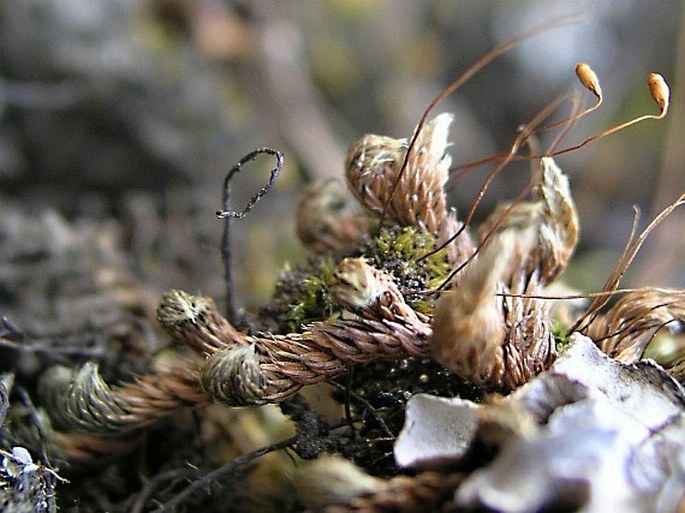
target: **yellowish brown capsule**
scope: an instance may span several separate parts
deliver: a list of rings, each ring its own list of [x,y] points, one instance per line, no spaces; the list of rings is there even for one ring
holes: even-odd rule
[[[657,73],[649,73],[647,82],[650,92],[653,98],[660,108],[661,116],[665,115],[668,109],[670,97],[670,90],[663,76]]]
[[[602,90],[597,76],[588,64],[584,63],[578,63],[575,69],[576,75],[583,86],[590,91],[600,100],[602,99]]]

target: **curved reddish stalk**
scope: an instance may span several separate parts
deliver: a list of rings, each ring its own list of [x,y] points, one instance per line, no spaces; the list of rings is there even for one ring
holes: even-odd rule
[[[457,79],[435,97],[424,112],[410,141],[397,177],[392,187],[380,218],[379,226],[383,225],[389,204],[407,167],[408,157],[417,139],[427,120],[428,115],[439,103],[458,89],[495,59],[527,39],[551,30],[579,21],[580,13],[575,13],[560,17],[552,22],[546,21],[527,30],[523,31],[501,44],[496,46],[472,65]]]
[[[634,228],[629,239],[619,260],[604,284],[602,291],[610,291],[615,290],[620,281],[635,257],[637,253],[651,231],[655,228],[677,208],[685,204],[685,193],[659,213],[640,234],[636,239],[634,236]],[[607,303],[608,299],[604,297],[598,297],[570,328],[569,332],[586,330],[589,325],[596,316],[601,308]]]

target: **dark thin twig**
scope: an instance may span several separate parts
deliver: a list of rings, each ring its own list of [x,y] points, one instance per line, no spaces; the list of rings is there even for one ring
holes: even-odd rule
[[[276,150],[265,147],[256,149],[242,158],[226,175],[223,186],[222,209],[216,212],[217,218],[225,220],[224,229],[221,246],[224,269],[224,276],[226,291],[226,317],[233,324],[236,320],[231,267],[232,259],[230,240],[230,227],[232,218],[243,219],[247,214],[262,197],[267,194],[275,182],[283,166],[283,154]],[[266,185],[254,196],[250,200],[242,211],[229,210],[230,186],[231,180],[241,169],[244,164],[253,160],[260,154],[274,155],[278,163],[271,171],[270,177]]]
[[[173,481],[175,482],[192,476],[196,474],[197,470],[193,468],[184,468],[180,469],[172,469],[156,475],[145,484],[128,513],[142,513],[146,503],[161,484],[167,481]]]
[[[212,483],[237,471],[240,467],[257,458],[268,453],[287,448],[292,445],[297,441],[297,437],[293,437],[268,445],[239,457],[227,464],[211,472],[195,481],[188,486],[180,493],[157,509],[152,513],[169,513],[200,489],[211,486]]]
[[[17,340],[23,338],[23,336],[19,328],[16,327],[8,317],[2,316],[0,319],[0,338],[4,339],[8,339]]]
[[[351,412],[350,401],[352,390],[351,391],[352,382],[354,371],[354,366],[352,365],[349,370],[345,377],[344,396],[344,407],[345,417],[352,432],[356,433],[353,425]]]
[[[143,321],[132,314],[125,314],[112,321],[100,323],[96,326],[89,326],[86,330],[76,331],[70,329],[58,330],[53,332],[41,333],[20,330],[5,316],[0,317],[0,347],[5,347],[20,352],[25,352],[39,354],[45,354],[65,361],[67,356],[80,356],[92,359],[103,359],[106,355],[106,348],[97,346],[93,347],[84,347],[87,343],[92,344],[97,342],[104,330],[121,322],[126,322],[136,329],[140,329],[147,339],[151,340],[154,335]]]
[[[329,381],[328,383],[338,389],[345,392],[349,397],[365,406],[372,416],[380,426],[389,436],[394,441],[395,436],[377,410],[369,401],[350,390],[347,386],[341,384],[335,381]]]
[[[44,353],[54,357],[61,356],[72,356],[72,355],[88,357],[92,359],[98,358],[102,358],[107,354],[104,348],[86,348],[75,346],[70,346],[62,347],[33,344],[28,345],[19,343],[0,336],[0,347],[5,347],[20,352],[24,352],[40,354]]]
[[[48,456],[46,445],[47,436],[42,425],[36,408],[28,392],[22,386],[15,386],[14,391],[20,395],[22,401],[27,408],[29,413],[29,416],[37,432],[40,444],[39,447],[40,452],[39,456],[44,465],[51,469],[52,466]]]

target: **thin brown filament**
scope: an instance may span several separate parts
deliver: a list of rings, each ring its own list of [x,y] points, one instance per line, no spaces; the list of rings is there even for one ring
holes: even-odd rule
[[[603,103],[600,98],[594,106],[579,113],[579,100],[576,95],[567,94],[559,100],[559,105],[568,98],[572,99],[572,114],[563,119],[551,124],[541,126],[535,129],[534,133],[538,133],[551,130],[557,128],[562,125],[566,125],[563,131],[556,136],[551,148],[556,148],[561,140],[567,135],[578,120],[596,110]],[[500,161],[508,156],[511,152],[506,152],[484,157],[467,162],[451,168],[449,173],[454,174],[449,180],[445,187],[447,191],[453,190],[459,180],[468,172],[472,169],[496,161]],[[514,156],[511,161],[533,160],[540,158],[541,152],[537,152],[529,156]]]
[[[442,249],[447,245],[455,240],[472,220],[476,210],[489,186],[496,176],[510,163],[514,160],[520,148],[535,132],[536,125],[549,116],[558,106],[563,101],[563,97],[554,100],[546,105],[528,124],[524,125],[511,147],[508,153],[500,163],[489,173],[481,186],[460,230],[439,248],[438,251]]]
[[[577,112],[580,108],[582,102],[575,96],[573,100],[572,114],[567,118],[566,125],[554,139],[551,145],[549,146],[548,151],[553,151],[560,145],[562,140],[569,134],[572,129],[581,118],[589,113],[601,104],[601,100],[592,108],[578,114]]]
[[[649,119],[660,120],[664,118],[668,111],[670,94],[670,90],[663,77],[657,73],[650,73],[647,82],[650,94],[659,107],[660,111],[660,115],[647,114],[626,122],[607,130],[594,135],[585,140],[577,145],[561,150],[555,152],[548,156],[555,156],[574,151],[596,140],[606,137],[635,124]],[[599,99],[598,106],[601,102],[602,96],[598,81],[596,84],[597,90],[590,86],[581,79],[584,86],[590,88]],[[596,79],[594,72],[590,71]]]
[[[639,330],[631,323],[626,324],[613,332],[601,337],[593,339],[595,343],[605,341],[618,336],[625,338],[628,336],[649,330],[654,330],[649,340],[651,341],[658,332],[669,324],[679,320],[675,318],[672,318],[667,321]],[[635,318],[626,319],[626,322],[635,320]],[[665,304],[660,306],[666,306]]]
[[[666,294],[682,294],[685,298],[685,291],[655,287],[643,287],[639,288],[626,288],[603,291],[573,294],[557,295],[534,294],[516,293],[500,292],[495,295],[503,297],[558,301],[562,301],[595,298],[602,298],[631,293],[646,292],[652,292]],[[664,306],[670,303],[665,303]]]
[[[510,152],[505,152],[493,155],[492,155],[467,162],[451,168],[449,171],[451,175],[444,189],[449,192],[454,189],[456,182],[471,170],[489,163],[499,161],[507,157]]]
[[[497,58],[522,42],[527,39],[569,24],[577,23],[580,19],[580,12],[560,17],[552,23],[546,21],[519,33],[503,43],[496,46],[489,52],[478,60],[459,77],[435,97],[424,112],[410,141],[404,156],[400,170],[391,189],[381,214],[379,226],[383,226],[388,208],[407,166],[409,154],[413,148],[420,133],[427,121],[428,116],[437,105],[457,90],[476,74]]]
[[[602,104],[602,100],[598,100],[593,106],[586,109],[584,111],[578,112],[578,99],[574,97],[573,102],[574,106],[572,110],[573,113],[565,118],[550,124],[542,126],[538,129],[538,132],[544,132],[552,130],[560,126],[565,125],[565,132],[568,132],[573,125],[582,118],[590,114],[599,108]]]
[[[512,158],[512,161],[525,160],[559,156],[579,149],[591,143],[620,131],[640,122],[652,119],[657,121],[662,119],[667,115],[669,106],[668,87],[663,81],[663,77],[658,75],[660,80],[658,86],[650,83],[650,92],[660,108],[660,115],[647,114],[623,123],[612,128],[593,135],[575,145],[562,149],[542,154],[523,157],[519,156]],[[603,96],[599,95],[594,106],[552,124],[539,127],[536,132],[545,131],[566,123],[565,129],[556,139],[561,140],[570,130],[578,120],[599,108],[603,101]],[[505,157],[503,153],[471,161],[451,169],[450,172],[481,166],[486,163],[499,160]],[[451,190],[452,184],[448,184],[447,189]],[[556,143],[551,146],[556,148]]]
[[[470,166],[468,165],[463,166],[459,166],[451,169],[449,171],[451,175],[444,189],[448,192],[454,189],[459,182],[475,167],[482,165],[490,161],[495,160],[492,156],[482,159],[478,160],[480,161],[468,163],[474,165]],[[455,171],[459,171],[453,174],[451,174]],[[500,157],[498,155],[494,157]]]
[[[499,226],[513,208],[522,201],[525,196],[532,190],[537,180],[537,176],[532,176],[530,181],[504,210],[498,218],[490,230],[486,233],[481,242],[475,249],[472,255],[464,262],[451,272],[447,277],[436,289],[438,291],[444,290],[454,277],[469,264],[486,244],[490,238],[496,231]],[[466,225],[465,223],[459,231],[450,239],[455,240]],[[538,175],[541,168],[542,167],[538,167]]]
[[[635,209],[635,213],[629,236],[622,253],[612,271],[601,289],[607,291],[616,289],[622,277],[627,270],[627,266],[623,267],[622,263],[628,259],[634,242],[636,239],[637,227],[639,220],[639,210]],[[586,329],[595,319],[599,315],[599,311],[608,303],[609,297],[601,298],[598,297],[588,308],[572,327],[571,331],[577,331],[582,319],[587,315],[587,319],[582,329]]]
[[[524,125],[511,147],[506,157],[494,168],[490,172],[486,177],[477,194],[469,210],[461,227],[451,236],[447,240],[431,251],[418,259],[419,262],[439,252],[457,239],[469,225],[474,215],[476,210],[489,186],[496,176],[511,162],[518,152],[521,146],[526,143],[530,136],[535,133],[535,127],[545,119],[558,108],[559,104],[564,101],[563,95],[549,103],[528,123]],[[527,194],[532,188],[535,182],[535,175],[529,183],[517,197],[518,200],[511,204],[503,213],[493,227],[493,231],[497,228],[505,216],[515,204],[521,201],[523,194]],[[468,263],[478,252],[478,247],[475,252],[464,264]],[[443,282],[437,289],[441,289],[447,283]],[[451,272],[450,277],[446,282],[452,279],[453,275]],[[483,242],[490,236],[488,234]],[[463,265],[457,268],[459,271]]]
[[[626,122],[607,130],[593,135],[576,145],[560,150],[548,155],[542,155],[539,157],[548,156],[559,156],[579,149],[593,142],[613,134],[640,122],[651,119],[656,120],[660,120],[664,118],[668,110],[666,109],[658,115],[647,114]]]
[[[658,115],[652,114],[647,114],[623,123],[605,131],[592,135],[581,142],[575,145],[552,152],[526,156],[519,156],[512,158],[512,161],[516,161],[536,159],[547,157],[554,157],[572,152],[582,148],[591,143],[620,131],[633,125],[649,119],[660,120],[664,118],[668,111],[667,107],[665,110]],[[469,167],[476,167],[503,158],[504,154],[499,154],[475,160],[452,168],[449,171],[456,171]],[[595,108],[579,114],[579,119]],[[575,122],[574,118],[570,117],[565,122]],[[541,128],[551,127],[553,125],[549,125]],[[542,131],[539,128],[536,132]]]
[[[637,238],[634,238],[634,227],[622,255],[603,286],[603,291],[614,290],[629,267],[649,234],[654,229],[677,208],[685,204],[685,193],[675,201],[660,212],[640,234]],[[584,331],[596,316],[601,308],[607,303],[608,299],[597,298],[590,306],[572,326],[570,331]]]
[[[550,130],[562,125],[566,125],[566,131],[570,130],[573,125],[582,118],[597,110],[602,105],[604,96],[601,91],[601,87],[597,78],[593,71],[585,64],[581,63],[576,66],[576,74],[584,89],[589,90],[595,96],[596,100],[595,104],[582,112],[578,113],[579,106],[577,97],[574,97],[574,108],[571,115],[564,119],[558,121],[552,124],[540,127],[540,131],[545,131]],[[587,69],[586,73],[588,72],[592,74],[592,80],[588,80],[586,75],[581,76],[578,70],[582,65]]]

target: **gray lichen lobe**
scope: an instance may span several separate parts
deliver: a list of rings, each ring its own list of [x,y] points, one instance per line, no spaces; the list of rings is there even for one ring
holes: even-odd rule
[[[478,405],[460,398],[448,399],[419,395],[409,401],[405,426],[395,445],[395,457],[398,464],[405,467],[443,466],[460,460],[477,441],[495,444],[499,450],[493,462],[470,475],[455,493],[455,502],[460,508],[483,508],[512,513],[555,507],[591,513],[609,511],[644,512],[675,512],[685,498],[685,460],[682,456],[685,448],[685,393],[681,385],[653,362],[642,362],[626,365],[612,360],[601,352],[589,338],[575,333],[569,347],[548,370],[498,403]],[[493,420],[508,436],[493,436]]]

